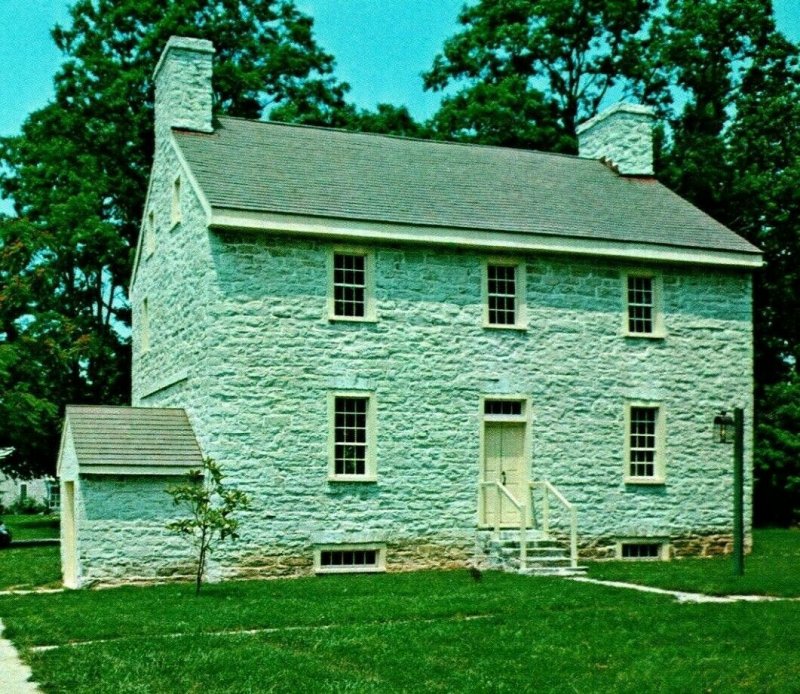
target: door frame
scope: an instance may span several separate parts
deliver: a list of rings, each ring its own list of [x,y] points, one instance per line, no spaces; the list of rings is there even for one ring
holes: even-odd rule
[[[61,540],[62,582],[66,588],[78,588],[77,526],[76,509],[76,484],[74,480],[62,480],[61,485]]]
[[[483,488],[480,483],[484,482],[485,456],[485,432],[487,423],[512,423],[524,425],[523,442],[523,468],[521,472],[523,485],[527,489],[532,477],[532,409],[529,395],[516,393],[518,394],[489,394],[481,395],[480,399],[479,422],[480,420],[478,471],[477,526],[482,529],[493,528],[494,524],[487,523],[485,513],[485,496]],[[518,415],[487,415],[485,409],[487,401],[510,401],[522,403],[522,413]],[[530,494],[525,499],[521,500],[526,506],[526,523],[527,527],[532,527],[532,515],[530,505]],[[505,528],[519,528],[519,523],[500,525]]]

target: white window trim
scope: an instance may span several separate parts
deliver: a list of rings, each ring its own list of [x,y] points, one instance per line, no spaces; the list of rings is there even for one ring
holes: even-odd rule
[[[183,188],[180,174],[172,180],[171,197],[171,213],[170,217],[171,221],[171,229],[177,226],[182,220],[182,204]]]
[[[373,250],[362,247],[344,246],[333,246],[328,253],[327,302],[327,316],[329,321],[342,322],[355,322],[366,323],[377,322],[377,317],[375,297],[375,254]],[[334,287],[334,258],[335,254],[358,255],[365,257],[365,316],[341,316],[335,314]]]
[[[386,571],[385,561],[386,549],[385,544],[378,544],[370,543],[368,544],[333,544],[314,546],[314,573],[319,574],[367,573],[381,573]],[[376,551],[376,564],[373,566],[347,566],[329,567],[321,565],[321,555],[322,551],[360,551],[358,550],[367,551],[372,550]]]
[[[625,434],[624,447],[624,480],[625,484],[649,485],[663,485],[666,479],[665,471],[666,449],[666,413],[664,405],[660,402],[635,400],[626,402],[624,409],[624,418],[625,422],[624,429]],[[631,411],[633,407],[652,408],[657,408],[655,433],[656,441],[656,451],[654,463],[654,473],[653,477],[635,476],[630,475],[630,455]]]
[[[663,339],[668,335],[665,326],[663,306],[663,276],[657,272],[642,270],[623,272],[621,276],[622,292],[622,335],[630,338]],[[653,296],[653,331],[649,333],[632,332],[629,328],[628,283],[628,278],[648,278],[652,280]]]
[[[483,328],[506,330],[528,330],[526,299],[526,264],[518,259],[498,257],[489,257],[484,260],[482,266],[482,288]],[[515,277],[516,292],[515,301],[515,324],[497,324],[489,322],[488,281],[488,268],[491,264],[516,268]]]
[[[616,559],[626,561],[668,561],[670,558],[670,548],[669,541],[664,538],[640,537],[626,537],[619,538],[616,544]],[[623,557],[623,551],[622,546],[628,544],[654,544],[659,546],[658,557]]]
[[[376,402],[374,392],[366,391],[334,391],[328,393],[328,419],[329,423],[328,446],[328,482],[363,482],[372,483],[377,481],[376,452]],[[367,399],[367,443],[365,471],[365,475],[343,474],[335,474],[335,400],[341,397]]]
[[[154,254],[156,245],[155,232],[154,212],[151,208],[146,216],[144,230],[145,259],[149,259]]]

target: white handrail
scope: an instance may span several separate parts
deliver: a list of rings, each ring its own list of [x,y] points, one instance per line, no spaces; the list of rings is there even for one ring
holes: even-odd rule
[[[545,535],[549,535],[549,492],[559,501],[569,514],[570,520],[570,558],[571,568],[577,568],[577,512],[573,504],[566,499],[563,495],[552,483],[547,480],[541,480],[529,483],[532,490],[536,486],[541,486],[543,490],[542,509],[542,529]]]
[[[497,499],[498,503],[495,515],[494,531],[496,540],[499,541],[500,523],[501,494],[505,496],[513,505],[518,511],[520,518],[520,568],[525,570],[527,561],[527,520],[526,505],[518,501],[508,489],[500,483],[495,481],[486,481],[480,483],[481,488],[494,487],[497,491]],[[482,502],[486,503],[485,494]]]

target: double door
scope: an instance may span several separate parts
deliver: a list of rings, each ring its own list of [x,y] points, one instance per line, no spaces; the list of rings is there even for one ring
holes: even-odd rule
[[[522,422],[484,422],[483,482],[498,482],[505,487],[516,500],[528,507],[528,477],[525,462],[525,442],[526,424]],[[503,494],[499,494],[494,486],[483,486],[483,513],[482,524],[493,526],[499,521],[500,526],[519,527],[520,519],[518,508]]]

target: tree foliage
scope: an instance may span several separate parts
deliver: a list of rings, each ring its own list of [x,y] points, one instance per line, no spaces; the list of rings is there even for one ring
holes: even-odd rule
[[[71,6],[69,27],[56,27],[52,34],[65,59],[54,79],[54,101],[27,117],[19,136],[0,139],[0,194],[13,199],[18,220],[0,220],[0,386],[4,386],[0,406],[0,447],[14,446],[15,454],[1,463],[6,470],[27,476],[53,472],[58,418],[66,402],[125,403],[129,396],[129,309],[125,295],[153,150],[153,69],[170,34],[213,39],[217,52],[214,75],[216,112],[255,118],[276,109],[290,110],[292,121],[329,124],[341,118],[347,86],[333,78],[334,59],[315,44],[311,19],[299,12],[290,0],[176,0],[167,4],[150,0],[78,0]]]
[[[635,75],[642,46],[639,34],[648,21],[654,2],[650,0],[480,0],[463,8],[458,19],[464,28],[445,42],[443,52],[435,58],[432,68],[424,75],[425,89],[442,90],[448,87],[457,88],[456,94],[445,95],[440,109],[433,119],[434,130],[442,137],[569,152],[575,152],[575,128],[580,121],[593,116],[611,87]]]
[[[185,507],[189,514],[188,517],[169,522],[166,528],[189,539],[197,553],[196,580],[196,595],[200,592],[208,557],[219,544],[229,539],[235,541],[238,537],[239,521],[235,516],[236,512],[248,509],[250,504],[249,496],[241,491],[227,488],[223,482],[223,475],[219,465],[210,459],[204,459],[202,469],[187,472],[185,483],[167,488],[167,493],[172,497],[174,505]]]

